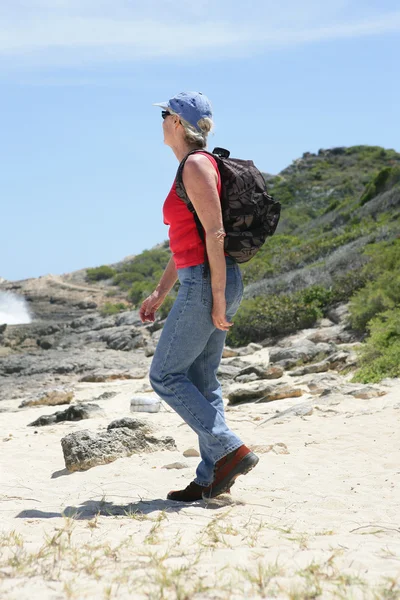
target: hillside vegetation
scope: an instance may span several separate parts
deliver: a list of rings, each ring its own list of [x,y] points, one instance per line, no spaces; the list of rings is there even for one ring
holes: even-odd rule
[[[400,153],[379,147],[357,146],[349,148],[338,148],[305,154],[276,176],[265,176],[269,190],[282,204],[282,217],[275,236],[268,241],[253,260],[242,266],[246,296],[235,319],[235,326],[229,334],[228,343],[238,346],[293,332],[311,326],[335,304],[343,301],[350,302],[352,328],[366,338],[361,354],[358,378],[363,381],[378,381],[385,376],[400,376]],[[147,250],[116,270],[106,266],[87,270],[89,281],[107,279],[111,285],[126,291],[128,298],[135,307],[154,289],[170,256],[167,242],[152,250]],[[176,288],[162,307],[161,316],[165,317],[173,301]]]

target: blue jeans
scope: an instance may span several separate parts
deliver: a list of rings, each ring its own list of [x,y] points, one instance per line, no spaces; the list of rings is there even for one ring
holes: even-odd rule
[[[150,369],[150,381],[154,390],[169,406],[173,408],[198,435],[201,460],[197,468],[195,482],[202,486],[209,486],[213,480],[215,463],[221,458],[240,447],[243,442],[228,427],[225,420],[221,386],[217,378],[217,372],[221,359],[227,333],[214,327],[211,317],[212,303],[211,280],[209,270],[203,264],[178,270],[180,285],[178,294],[164,326]],[[243,293],[243,283],[238,265],[230,258],[226,257],[227,269],[226,291],[227,317],[231,321],[239,307]]]

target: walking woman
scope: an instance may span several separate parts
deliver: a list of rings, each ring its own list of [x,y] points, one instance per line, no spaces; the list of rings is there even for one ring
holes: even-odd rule
[[[154,321],[156,313],[178,278],[180,285],[177,297],[165,323],[150,369],[150,381],[154,390],[198,435],[201,460],[196,471],[196,477],[184,490],[172,491],[166,497],[171,500],[190,502],[205,498],[211,498],[228,491],[238,475],[246,473],[258,463],[258,458],[226,424],[221,388],[217,375],[226,336],[243,295],[243,285],[238,264],[224,253],[224,231],[220,201],[221,180],[216,161],[209,154],[197,152],[188,156],[183,169],[183,183],[205,232],[205,244],[199,235],[194,216],[177,194],[175,181],[163,205],[164,223],[168,225],[172,256],[156,289],[141,305],[140,316],[142,321]],[[212,127],[212,110],[208,97],[196,92],[183,92],[164,103],[155,105],[162,108],[164,143],[170,147],[180,164],[193,149],[200,151],[206,147],[207,136]]]

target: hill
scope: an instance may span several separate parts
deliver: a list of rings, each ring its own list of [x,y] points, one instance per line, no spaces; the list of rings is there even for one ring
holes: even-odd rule
[[[311,326],[339,302],[350,302],[350,326],[361,340],[383,328],[391,331],[390,346],[399,345],[394,358],[387,356],[387,340],[381,340],[384,350],[378,352],[378,359],[394,365],[400,352],[399,334],[393,335],[399,321],[400,273],[400,153],[373,146],[355,146],[319,150],[317,154],[307,152],[276,176],[264,174],[269,190],[282,204],[282,217],[276,232],[252,261],[242,266],[246,295],[227,341],[233,346],[241,346],[251,342],[264,342]],[[132,307],[137,308],[145,297],[153,291],[170,256],[167,241],[151,249],[112,265],[105,265],[64,275],[50,281],[53,296],[56,283],[65,296],[67,285],[77,294],[89,295],[87,304],[74,300],[79,309],[99,309],[104,314],[114,314]],[[176,287],[160,309],[160,318],[166,316],[176,293]],[[386,374],[399,375],[399,366],[384,370]],[[366,374],[367,379],[377,380],[383,373],[379,370],[378,374]],[[1,289],[17,289],[7,282],[0,285]],[[24,282],[17,282],[19,291],[24,292]]]

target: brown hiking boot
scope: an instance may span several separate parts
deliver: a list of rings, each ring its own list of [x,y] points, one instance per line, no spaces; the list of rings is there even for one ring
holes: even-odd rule
[[[227,491],[234,483],[236,478],[240,475],[248,473],[259,462],[259,458],[247,446],[243,445],[236,450],[230,453],[218,461],[215,466],[215,476],[211,485],[203,489],[203,499],[213,498]]]
[[[168,493],[167,498],[169,500],[179,501],[184,502],[193,502],[198,500],[202,500],[204,493],[208,493],[211,489],[211,485],[206,487],[205,486],[201,486],[193,481],[183,490],[172,491]],[[230,489],[226,489],[225,493],[230,493]]]

